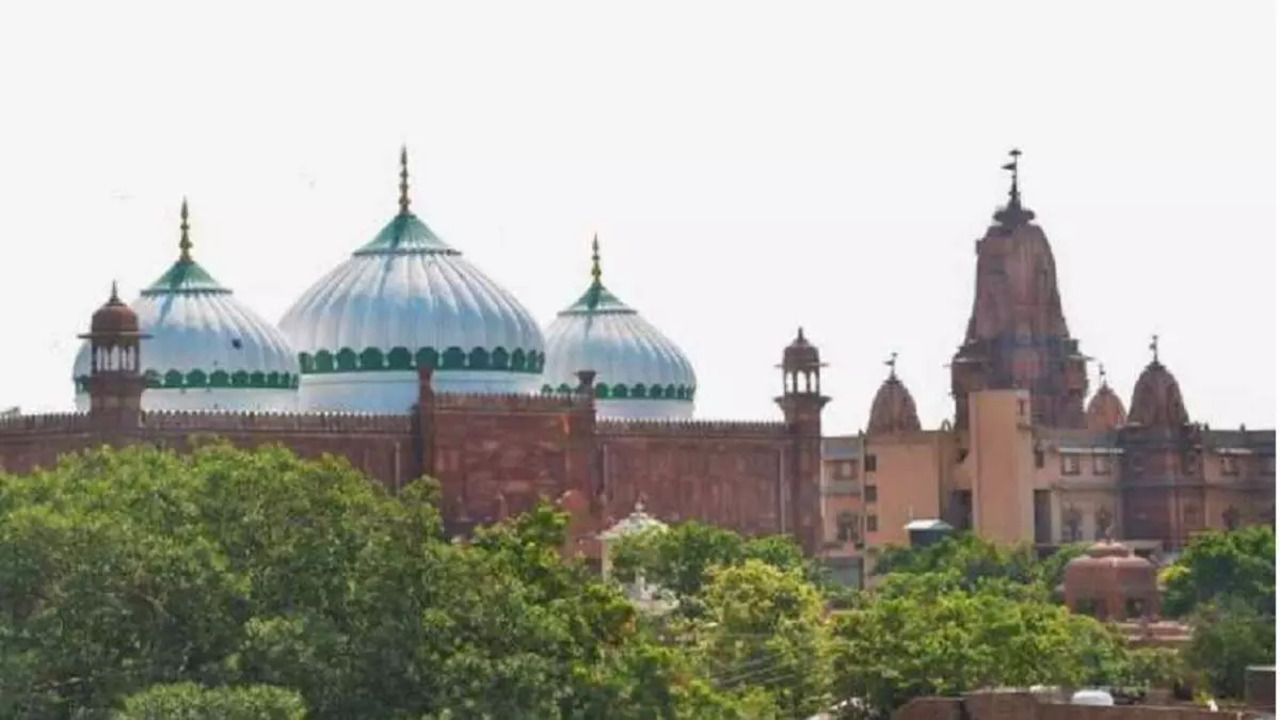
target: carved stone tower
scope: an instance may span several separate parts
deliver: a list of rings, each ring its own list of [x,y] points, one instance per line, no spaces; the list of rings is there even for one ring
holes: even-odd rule
[[[136,429],[141,425],[141,398],[146,382],[141,372],[140,353],[140,341],[150,336],[141,333],[137,314],[119,299],[115,282],[109,300],[92,315],[90,332],[79,337],[90,342],[90,374],[89,378],[90,416],[95,424],[103,428],[124,431]]]
[[[976,244],[977,266],[974,303],[964,340],[952,360],[952,393],[955,401],[956,427],[968,426],[968,394],[981,389],[1025,389],[1031,392],[1032,420],[1037,425],[1062,428],[1085,427],[1084,399],[1088,389],[1086,358],[1079,351],[1077,341],[1070,336],[1062,309],[1053,254],[1044,231],[1034,223],[1035,213],[1023,206],[1018,185],[1018,150],[1013,150],[1012,161],[1004,166],[1012,175],[1008,204],[993,215],[994,222]]]
[[[781,368],[783,372],[783,394],[775,400],[781,408],[792,440],[784,466],[787,472],[781,516],[787,519],[784,531],[797,538],[807,553],[814,554],[820,549],[822,542],[821,501],[821,413],[829,398],[821,394],[820,379],[822,364],[817,348],[809,343],[800,329],[796,338],[785,350]]]

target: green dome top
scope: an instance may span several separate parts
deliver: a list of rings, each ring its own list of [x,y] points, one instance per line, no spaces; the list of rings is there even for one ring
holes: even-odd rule
[[[230,294],[230,290],[222,286],[203,268],[193,260],[190,253],[192,245],[189,237],[188,206],[185,197],[181,209],[181,222],[180,257],[165,273],[142,292],[143,297],[171,294],[193,294],[197,293]]]
[[[601,278],[601,272],[598,237],[593,237],[592,250],[592,282],[586,292],[572,305],[559,313],[560,316],[573,315],[621,314],[636,314],[636,311],[624,303],[603,286]]]
[[[410,254],[415,253],[461,255],[436,235],[415,215],[404,209],[377,234],[373,240],[356,251],[353,255]]]

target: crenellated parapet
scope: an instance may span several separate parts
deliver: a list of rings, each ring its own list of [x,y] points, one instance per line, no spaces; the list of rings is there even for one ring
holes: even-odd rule
[[[708,420],[621,420],[610,419],[596,421],[596,431],[600,436],[613,437],[737,438],[761,438],[782,439],[788,437],[787,426],[781,422],[712,421]]]
[[[85,413],[51,413],[53,414],[15,415],[0,418],[0,435],[51,434],[76,433],[89,431],[92,427],[89,415]]]
[[[552,413],[564,413],[579,409],[585,409],[587,401],[571,395],[507,394],[437,393],[433,393],[433,408],[437,411],[489,412]]]
[[[412,431],[411,415],[385,415],[354,413],[306,413],[163,411],[143,413],[142,423],[145,431],[168,431],[220,433],[313,433],[388,434],[406,434]]]

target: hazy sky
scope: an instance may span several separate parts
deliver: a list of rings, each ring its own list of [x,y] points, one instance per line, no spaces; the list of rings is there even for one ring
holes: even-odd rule
[[[71,408],[74,340],[117,277],[128,300],[176,259],[179,200],[190,196],[196,259],[272,322],[313,282],[373,236],[396,210],[397,154],[402,141],[411,149],[414,208],[435,231],[518,296],[544,324],[586,288],[591,233],[601,235],[606,284],[684,347],[697,369],[701,418],[774,418],[780,352],[801,324],[827,360],[828,433],[858,431],[893,350],[927,427],[936,427],[951,411],[947,362],[963,335],[974,292],[974,244],[1006,191],[1005,151],[1022,147],[1025,197],[1053,242],[1068,324],[1086,353],[1104,362],[1126,404],[1155,332],[1194,418],[1219,426],[1274,427],[1276,356],[1275,16],[1272,2],[921,2],[651,2],[345,3],[343,13],[312,3],[5,3],[0,10],[0,290],[7,326],[0,403],[37,411]]]

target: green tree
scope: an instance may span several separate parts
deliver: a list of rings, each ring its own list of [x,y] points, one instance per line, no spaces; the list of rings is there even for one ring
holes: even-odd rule
[[[791,538],[783,536],[748,538],[726,529],[691,521],[676,525],[664,531],[653,530],[626,537],[614,542],[610,549],[614,576],[624,582],[631,582],[639,572],[648,580],[675,594],[682,602],[681,606],[687,615],[696,616],[702,612],[698,599],[713,569],[739,565],[753,558],[783,570],[799,570],[810,582],[823,583],[825,578],[818,565],[809,559]]]
[[[857,608],[840,614],[836,622],[836,697],[863,699],[871,710],[886,714],[916,696],[951,695],[992,686],[1026,686],[1038,684],[1109,684],[1119,682],[1130,673],[1122,639],[1104,625],[1037,596],[1011,596],[1007,579],[979,582],[968,589],[969,579],[953,570],[949,573],[891,577],[885,588],[866,595]]]
[[[247,452],[211,442],[184,456],[141,447],[80,453],[27,477],[0,475],[0,680],[0,717],[106,718],[132,695],[137,712],[179,701],[197,709],[230,698],[249,697],[264,685],[298,693],[313,718],[554,718],[559,717],[682,718],[704,709],[731,714],[741,709],[710,683],[698,664],[679,646],[663,647],[637,623],[634,610],[617,589],[559,555],[566,519],[544,505],[459,545],[444,540],[432,482],[414,483],[394,498],[339,459],[305,461],[278,447]]]
[[[879,576],[895,574],[945,574],[957,578],[963,587],[973,589],[982,581],[1007,580],[1012,585],[1034,585],[1052,593],[1061,583],[1067,561],[1085,552],[1083,543],[1064,546],[1042,561],[1033,546],[1026,544],[1006,547],[982,539],[971,533],[961,533],[922,547],[888,546],[880,550],[875,559],[873,574]]]
[[[113,720],[305,720],[306,706],[295,691],[268,686],[206,688],[190,682],[173,684],[153,686],[144,691],[126,698],[123,709],[113,715]]]
[[[1211,531],[1196,536],[1175,563],[1162,574],[1165,587],[1164,611],[1173,616],[1190,615],[1198,605],[1226,598],[1234,598],[1249,605],[1257,614],[1274,615],[1276,578],[1275,561],[1276,551],[1274,529],[1268,525],[1254,525],[1231,531]]]
[[[1227,598],[1200,606],[1191,618],[1193,634],[1191,643],[1186,652],[1188,662],[1202,677],[1202,681],[1213,694],[1222,697],[1241,698],[1244,691],[1245,668],[1255,664],[1274,664],[1276,639],[1274,617],[1263,616],[1249,603],[1240,598]]]
[[[709,663],[717,685],[751,703],[751,693],[767,692],[780,717],[806,717],[830,706],[831,644],[821,593],[797,570],[785,570],[753,558],[740,565],[715,569],[705,590],[706,617],[697,626],[695,644]]]

